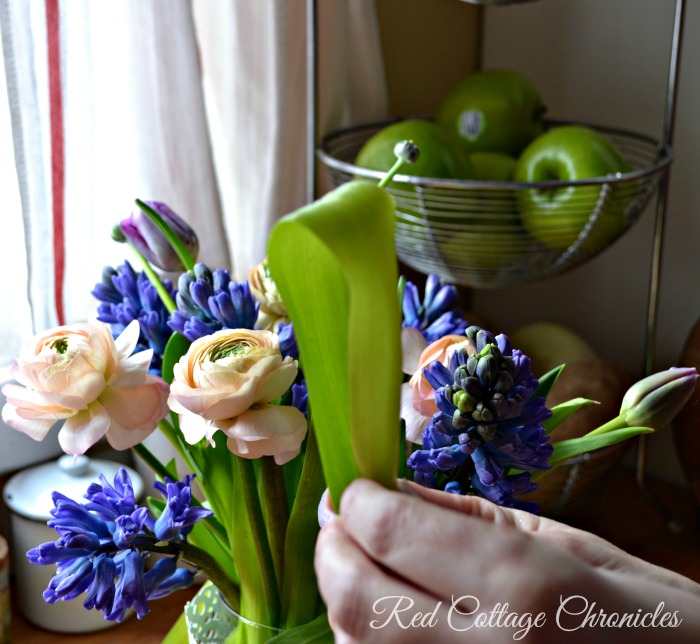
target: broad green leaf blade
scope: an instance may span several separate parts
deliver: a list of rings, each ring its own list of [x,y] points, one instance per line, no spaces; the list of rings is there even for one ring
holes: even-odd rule
[[[371,478],[388,487],[395,487],[401,353],[400,340],[401,317],[396,295],[398,275],[394,243],[394,203],[384,190],[366,182],[352,181],[280,220],[272,231],[268,247],[268,263],[293,323],[306,377],[324,472],[336,508],[343,489],[357,476]]]
[[[173,370],[174,366],[187,351],[191,343],[191,341],[175,331],[171,336],[167,342],[163,357],[162,372],[162,377],[167,383],[171,384],[173,380]]]
[[[550,463],[566,460],[575,456],[621,442],[640,434],[650,433],[654,431],[652,428],[644,427],[627,427],[602,434],[591,436],[584,436],[572,439],[557,442],[553,444],[554,449],[550,459]]]
[[[291,511],[286,535],[282,597],[282,610],[283,624],[289,628],[310,622],[318,615],[318,607],[322,605],[313,564],[316,540],[319,532],[318,515],[318,504],[325,486],[313,422],[310,426],[308,440],[296,497]]]
[[[175,623],[162,641],[162,644],[186,644],[189,642],[185,615],[183,610]]]
[[[549,419],[545,420],[542,424],[546,434],[549,434],[558,427],[573,414],[581,408],[588,405],[601,404],[596,401],[589,399],[579,397],[557,405],[551,409],[552,415]]]
[[[554,384],[566,366],[563,364],[551,370],[538,379],[539,383],[538,387],[532,395],[534,397],[542,397],[546,398],[549,394]]]

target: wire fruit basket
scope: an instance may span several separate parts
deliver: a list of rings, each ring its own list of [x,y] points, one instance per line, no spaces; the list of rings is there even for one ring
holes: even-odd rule
[[[620,150],[633,168],[627,173],[576,181],[548,181],[533,183],[436,179],[397,174],[387,188],[396,201],[396,246],[399,259],[408,266],[424,274],[436,273],[446,281],[476,288],[495,288],[542,279],[568,270],[600,252],[614,242],[635,222],[650,200],[672,159],[671,149],[646,136],[627,131],[596,126],[589,126],[609,138]],[[396,120],[365,124],[337,131],[325,136],[316,152],[336,186],[353,179],[381,180],[385,173],[353,165],[362,144],[379,131]],[[565,124],[550,121],[548,127]]]

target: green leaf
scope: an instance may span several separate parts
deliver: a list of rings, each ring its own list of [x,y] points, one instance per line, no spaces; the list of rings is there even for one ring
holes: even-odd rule
[[[316,540],[319,532],[318,515],[318,505],[325,486],[313,423],[309,429],[308,440],[296,497],[290,514],[285,545],[285,563],[282,593],[282,607],[283,623],[288,626],[295,626],[309,622],[318,615],[318,607],[321,603],[313,564]]]
[[[573,414],[581,408],[588,405],[600,404],[599,402],[589,399],[579,397],[557,405],[551,409],[552,415],[549,419],[545,420],[542,424],[546,434],[549,434],[566,420]]]
[[[408,468],[407,465],[408,455],[407,448],[408,450],[405,427],[405,420],[400,418],[399,429],[399,440],[398,463],[398,478],[406,478]]]
[[[170,385],[173,380],[173,372],[174,366],[187,351],[191,343],[188,339],[176,332],[171,335],[167,343],[163,356],[162,373],[163,379]]]
[[[652,428],[644,427],[626,427],[603,434],[591,436],[584,436],[572,439],[557,442],[553,444],[554,450],[550,458],[550,463],[568,460],[568,459],[578,455],[606,447],[626,440],[640,434],[650,433],[654,431]]]
[[[183,610],[173,626],[162,641],[162,644],[187,644],[189,640],[185,615]]]
[[[549,394],[554,384],[565,367],[565,365],[561,365],[551,370],[539,378],[539,383],[538,387],[532,395],[532,397],[541,397],[546,398]]]
[[[366,182],[350,181],[318,200],[281,219],[273,229],[268,246],[268,260],[272,274],[295,326],[295,334],[303,361],[324,472],[336,508],[343,489],[358,476],[370,478],[388,487],[395,487],[398,435],[395,429],[399,413],[399,395],[401,356],[400,334],[401,320],[396,288],[398,274],[394,243],[394,202],[384,190]]]
[[[334,640],[332,631],[328,622],[327,613],[323,613],[313,621],[302,626],[287,630],[280,634],[268,640],[268,644],[332,644]]]

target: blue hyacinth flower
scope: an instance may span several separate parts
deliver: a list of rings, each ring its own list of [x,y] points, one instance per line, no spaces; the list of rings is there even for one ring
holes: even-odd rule
[[[116,268],[107,267],[103,270],[101,282],[95,285],[92,294],[99,302],[97,319],[110,325],[113,336],[118,337],[133,319],[139,320],[140,334],[135,352],[152,349],[153,355],[150,372],[160,376],[162,365],[162,358],[167,343],[173,331],[168,325],[169,313],[153,285],[144,272],[136,274],[128,261]],[[170,280],[162,280],[163,287],[175,298],[175,293]]]
[[[456,309],[458,294],[457,289],[451,285],[442,285],[439,277],[435,274],[431,274],[427,277],[424,295],[422,301],[417,287],[411,282],[406,281],[402,304],[403,320],[402,327],[412,327],[420,330],[428,344],[448,334],[462,335],[468,326]]]
[[[39,565],[56,565],[56,572],[44,593],[46,603],[71,600],[85,594],[83,603],[86,608],[100,610],[106,620],[121,621],[131,608],[140,619],[149,612],[148,600],[163,597],[178,589],[189,587],[193,583],[195,571],[177,566],[177,556],[166,557],[158,561],[149,572],[145,572],[144,561],[153,547],[167,541],[177,549],[185,540],[194,523],[212,514],[208,509],[191,507],[191,485],[194,475],[189,475],[181,482],[167,481],[164,487],[168,501],[163,517],[156,520],[146,507],[136,505],[131,481],[125,469],[121,467],[111,485],[102,475],[99,483],[91,484],[86,495],[87,503],[79,503],[57,492],[53,493],[52,519],[47,524],[60,535],[56,541],[41,544],[26,554],[30,562]],[[159,520],[159,530],[154,531]]]
[[[259,305],[251,293],[248,282],[232,282],[229,271],[222,269],[212,271],[202,263],[197,263],[193,272],[183,273],[179,279],[175,299],[178,309],[170,317],[168,323],[171,329],[193,341],[222,329],[254,329],[257,318]]]
[[[438,411],[423,432],[421,449],[410,454],[408,465],[414,472],[414,479],[421,484],[460,494],[476,494],[508,507],[535,508],[532,504],[519,505],[514,496],[528,492],[537,487],[529,480],[529,472],[548,469],[553,448],[541,424],[552,415],[543,398],[534,396],[539,383],[531,371],[529,358],[511,347],[509,339],[504,335],[495,336],[479,327],[471,326],[464,332],[476,353],[472,356],[464,349],[457,350],[451,355],[449,368],[435,361],[422,372],[435,391],[435,400]],[[524,471],[528,477],[514,478],[510,470]]]

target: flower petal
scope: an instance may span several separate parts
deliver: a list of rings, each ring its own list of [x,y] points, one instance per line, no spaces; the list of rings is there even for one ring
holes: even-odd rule
[[[107,412],[99,402],[95,402],[86,410],[80,412],[67,419],[58,434],[59,443],[64,452],[71,454],[82,454],[104,436],[110,426],[110,418]]]
[[[405,429],[407,441],[418,444],[422,443],[422,435],[424,430],[430,422],[431,416],[424,416],[414,407],[413,400],[413,392],[410,384],[406,383],[401,385],[401,393],[400,416],[405,421],[406,425]]]
[[[307,421],[303,414],[293,407],[274,405],[265,405],[258,408],[249,410],[239,416],[234,424],[225,432],[229,437],[227,447],[233,453],[245,458],[258,458],[262,456],[274,456],[276,464],[283,464],[293,458],[298,454],[307,430]]]
[[[292,385],[298,373],[298,367],[296,361],[288,357],[280,367],[274,371],[266,375],[259,384],[255,402],[265,403],[269,403],[283,395]]]
[[[421,355],[427,344],[423,335],[418,329],[411,327],[404,327],[401,331],[402,357],[402,372],[408,375],[412,375],[418,368]]]
[[[56,419],[27,419],[20,417],[17,413],[17,407],[9,402],[2,407],[2,419],[4,423],[10,427],[27,435],[31,438],[37,441],[43,440],[51,428],[57,421]]]
[[[120,360],[114,372],[109,379],[107,385],[121,387],[137,387],[143,384],[149,369],[153,354],[153,349],[147,349]]]
[[[211,444],[214,444],[213,435],[219,429],[210,422],[198,415],[186,411],[180,415],[180,429],[187,443],[194,445],[206,437]]]
[[[126,360],[133,352],[137,344],[140,333],[140,325],[137,319],[133,319],[114,342],[116,349],[116,354],[117,362],[120,363]]]
[[[120,426],[128,430],[139,429],[153,430],[158,422],[168,414],[168,408],[166,402],[168,394],[168,385],[160,378],[153,376],[149,376],[147,383],[139,387],[108,387],[103,393],[100,400],[110,418]]]

